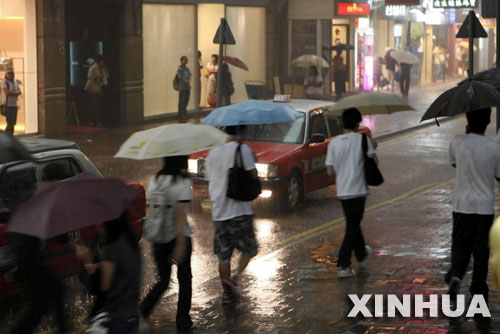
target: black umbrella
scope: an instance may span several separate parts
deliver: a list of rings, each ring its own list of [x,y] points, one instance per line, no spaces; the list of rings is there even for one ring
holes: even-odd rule
[[[478,81],[489,84],[493,86],[498,89],[500,89],[500,68],[495,67],[475,74],[470,78],[473,80]],[[464,83],[469,80],[467,78],[459,83],[459,85]]]
[[[439,117],[452,116],[484,108],[500,105],[500,93],[491,85],[475,80],[469,79],[460,84],[446,91],[437,98],[426,111],[421,120],[422,121]]]
[[[5,132],[0,131],[0,165],[3,164],[14,161],[27,160],[31,160],[33,159],[26,149],[11,135]]]
[[[338,51],[345,51],[354,50],[354,46],[347,44],[336,44],[338,45],[331,46],[331,50]]]

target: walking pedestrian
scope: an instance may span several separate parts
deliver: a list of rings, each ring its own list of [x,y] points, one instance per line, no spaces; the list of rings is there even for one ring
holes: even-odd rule
[[[445,74],[446,66],[445,68],[446,57],[446,53],[443,47],[437,44],[433,51],[434,76],[434,81],[442,80],[444,83],[445,79]]]
[[[490,121],[491,109],[487,108],[466,113],[467,121],[465,135],[458,135],[452,140],[449,150],[449,159],[452,166],[456,168],[456,181],[453,199],[453,224],[451,258],[451,267],[444,279],[448,284],[450,295],[454,296],[458,294],[461,282],[466,272],[472,254],[474,258],[472,281],[469,290],[472,295],[483,295],[486,301],[488,300],[488,287],[487,282],[489,251],[488,241],[489,233],[494,217],[494,183],[495,179],[500,182],[500,146],[494,141],[485,137],[484,133]]]
[[[224,146],[214,148],[210,151],[206,160],[207,176],[209,183],[209,193],[212,204],[212,217],[215,225],[214,252],[219,258],[219,272],[223,290],[222,304],[229,304],[235,302],[239,293],[239,278],[251,259],[257,254],[258,247],[253,226],[253,213],[250,202],[234,200],[226,196],[228,185],[228,170],[234,166],[236,151],[240,148],[242,164],[244,168],[253,178],[257,179],[257,173],[254,154],[248,146],[239,142],[244,132],[244,127],[228,126],[225,130],[229,136],[227,142]],[[236,274],[232,278],[230,262],[234,249],[238,249],[242,254],[240,258]]]
[[[195,328],[197,324],[193,322],[189,314],[191,306],[192,288],[191,256],[192,252],[192,231],[187,221],[187,214],[191,197],[191,181],[187,175],[188,156],[165,157],[163,168],[152,178],[148,187],[149,207],[149,216],[156,220],[159,225],[159,233],[154,233],[155,237],[150,240],[153,244],[153,256],[155,260],[159,276],[159,280],[149,292],[145,299],[141,302],[140,309],[143,317],[147,318],[163,294],[167,290],[170,280],[172,263],[177,265],[177,276],[179,284],[179,290],[176,321],[176,328],[182,330]],[[144,228],[148,228],[147,224],[153,224],[157,222],[146,222]]]
[[[185,56],[180,57],[180,65],[177,71],[177,77],[179,84],[178,88],[179,93],[178,108],[178,114],[181,119],[185,119],[187,116],[187,106],[189,102],[190,96],[190,90],[191,88],[190,83],[191,77],[191,73],[188,67],[186,66],[188,62],[188,58]]]
[[[211,61],[207,64],[206,68],[207,74],[208,72],[207,93],[207,104],[210,108],[215,106],[213,102],[215,99],[213,96],[215,95],[217,86],[218,61],[219,57],[215,54],[213,54],[211,57]]]
[[[229,69],[229,67],[227,63],[223,63],[222,68],[220,74],[220,80],[222,80],[221,84],[222,88],[222,106],[226,106],[231,104],[231,95],[235,93],[234,84],[232,79],[232,75]]]
[[[400,87],[401,93],[404,98],[408,98],[410,84],[410,80],[411,80],[410,76],[412,65],[410,64],[404,63],[400,63],[399,68],[400,66]]]
[[[323,81],[320,75],[316,66],[310,66],[308,75],[304,81],[304,86],[306,90],[306,97],[309,99],[320,99],[323,95]]]
[[[382,72],[382,65],[383,61],[382,57],[379,56],[378,58],[377,56],[374,62],[374,72],[373,76],[374,84],[374,88],[377,87],[377,91],[380,91],[381,86]]]
[[[335,85],[336,100],[338,101],[341,98],[342,94],[346,92],[345,83],[347,80],[347,72],[345,68],[343,57],[341,55],[341,51],[337,51],[336,55],[333,59],[333,78]]]
[[[7,125],[4,131],[12,135],[14,134],[15,126],[17,122],[18,106],[18,99],[21,92],[19,85],[15,79],[15,76],[13,68],[8,68],[6,72],[4,80],[3,79],[1,83],[2,103],[4,105],[5,111],[4,110]]]
[[[389,47],[386,51],[385,58],[386,69],[388,72],[388,80],[390,81],[391,85],[391,92],[394,92],[395,75],[397,62],[390,54],[393,49]]]
[[[361,268],[365,268],[371,251],[370,247],[366,246],[361,229],[361,223],[364,211],[366,198],[370,193],[365,179],[364,164],[364,154],[362,148],[363,135],[358,133],[359,124],[362,120],[359,110],[355,108],[349,108],[342,113],[342,120],[344,127],[344,134],[334,137],[328,146],[326,164],[328,175],[336,178],[337,196],[341,201],[346,223],[346,228],[343,242],[339,251],[337,264],[338,270],[337,277],[350,277],[355,275],[355,271],[351,266],[351,255],[353,250]],[[375,153],[371,140],[368,141],[367,157],[374,157]]]
[[[100,283],[100,289],[103,294],[103,304],[110,317],[109,334],[123,334],[134,333],[139,321],[138,306],[141,270],[141,255],[137,239],[128,222],[127,214],[123,213],[118,219],[106,222],[102,226],[98,226],[98,234],[106,241],[102,251],[102,261],[97,264],[92,264],[92,255],[89,248],[83,245],[75,245],[75,254],[83,263],[89,274],[94,275],[98,274],[101,276]]]
[[[52,271],[46,259],[43,249],[45,244],[41,239],[31,236],[12,233],[9,239],[9,247],[16,256],[16,260],[17,268],[15,274],[15,279],[23,285],[29,299],[30,307],[23,313],[9,332],[11,334],[22,334],[33,333],[44,315],[51,311],[55,311],[57,325],[59,333],[63,333],[67,332],[67,327],[64,303],[64,296],[62,284]]]

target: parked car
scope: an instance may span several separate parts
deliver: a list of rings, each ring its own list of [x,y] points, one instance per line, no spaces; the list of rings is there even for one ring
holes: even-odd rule
[[[244,141],[253,151],[257,158],[256,166],[263,190],[258,200],[281,204],[290,209],[295,209],[306,193],[326,187],[335,183],[335,179],[327,175],[325,165],[326,154],[329,141],[335,136],[344,133],[341,116],[326,115],[326,111],[333,106],[333,102],[313,100],[293,99],[288,104],[304,116],[291,123],[280,123],[248,126],[245,136]],[[205,151],[190,155],[188,171],[193,177],[193,196],[196,202],[203,203],[208,201],[208,185],[204,178],[205,170],[204,161],[209,151]],[[359,132],[371,136],[371,129],[361,125]]]
[[[38,138],[19,138],[20,143],[24,145],[33,157],[35,161],[14,161],[0,166],[0,298],[20,291],[21,287],[15,283],[7,282],[5,273],[13,269],[14,263],[7,246],[8,240],[8,234],[6,230],[8,220],[11,214],[9,207],[12,202],[17,200],[20,194],[39,183],[46,181],[46,168],[58,164],[59,170],[64,172],[62,178],[68,178],[81,173],[89,173],[102,178],[102,175],[92,162],[81,152],[75,143],[66,141]],[[51,266],[58,277],[66,277],[80,273],[83,269],[80,262],[75,259],[71,242],[78,240],[82,241],[91,247],[97,247],[99,241],[95,226],[90,226],[70,233],[47,240],[45,249]],[[130,222],[139,240],[142,234],[142,220],[146,213],[146,200],[144,187],[138,182],[132,181],[124,181],[129,185],[141,191],[130,204],[129,212]]]

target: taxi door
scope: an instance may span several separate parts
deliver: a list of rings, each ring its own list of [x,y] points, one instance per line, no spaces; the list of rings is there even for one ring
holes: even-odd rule
[[[325,164],[327,149],[329,142],[329,133],[324,114],[321,112],[312,112],[310,115],[305,151],[304,168],[304,187],[306,192],[314,190],[325,186],[331,183],[331,179],[326,173],[326,169]],[[318,135],[322,135],[324,139],[322,142],[312,142],[313,136],[318,139]]]

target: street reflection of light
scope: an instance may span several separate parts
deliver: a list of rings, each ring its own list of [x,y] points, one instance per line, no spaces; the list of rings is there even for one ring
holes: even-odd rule
[[[255,225],[257,232],[257,236],[259,240],[267,239],[270,235],[271,236],[274,224],[274,222],[270,220],[264,219],[256,219],[255,221]]]
[[[254,276],[255,280],[252,284],[258,291],[262,291],[258,289],[268,286],[276,275],[278,271],[282,264],[275,254],[274,256],[266,256],[263,258],[258,259],[254,261],[251,261],[248,267],[248,275]]]
[[[272,191],[270,190],[263,190],[261,194],[260,193],[259,197],[264,198],[270,198],[272,195]]]

